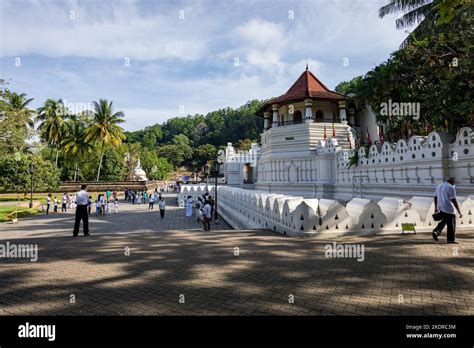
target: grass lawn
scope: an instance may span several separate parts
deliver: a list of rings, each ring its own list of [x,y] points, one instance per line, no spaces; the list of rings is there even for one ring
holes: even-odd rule
[[[10,193],[2,193],[0,196],[0,202],[11,202],[12,206],[18,203],[18,194]],[[33,202],[40,202],[44,205],[46,205],[46,199],[47,193],[35,193],[33,196]],[[60,204],[62,199],[62,193],[56,193],[52,193],[51,201],[53,201],[54,197],[57,197]],[[22,193],[20,196],[20,202],[30,202],[30,196],[28,193],[25,198]],[[94,201],[99,193],[106,193],[104,192],[88,192],[93,197]],[[123,198],[123,192],[118,192],[119,198]],[[70,192],[71,198],[74,192]]]
[[[36,214],[41,212],[42,211],[35,208],[30,209],[28,208],[20,208],[16,206],[0,206],[0,222],[10,221],[12,219],[6,216],[13,212],[17,209],[18,209],[17,217],[19,218],[28,216]]]
[[[18,195],[16,194],[0,194],[0,202],[7,202],[18,203]],[[46,204],[46,194],[34,194],[33,197],[33,201],[39,201],[44,204]],[[28,195],[24,198],[22,193],[20,196],[20,202],[29,202],[30,200],[30,196]]]

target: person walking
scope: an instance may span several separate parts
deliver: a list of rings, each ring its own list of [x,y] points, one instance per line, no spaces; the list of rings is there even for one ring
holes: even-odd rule
[[[202,212],[203,220],[204,231],[210,231],[211,227],[210,223],[211,215],[211,206],[208,201],[205,202]]]
[[[459,214],[459,218],[463,218],[456,198],[455,183],[455,178],[450,176],[445,180],[447,181],[437,186],[434,197],[435,212],[439,212],[441,216],[441,220],[432,232],[433,239],[438,242],[438,237],[446,225],[447,227],[447,243],[451,243],[458,244],[455,240],[455,234],[456,222],[455,207]]]
[[[58,211],[58,200],[56,195],[54,198],[54,213],[57,213]]]
[[[71,196],[67,193],[67,206],[68,208],[72,208],[72,200]]]
[[[198,201],[196,203],[196,217],[198,222],[201,221],[202,221],[202,211],[203,203],[201,202],[201,198],[198,197]]]
[[[186,217],[192,217],[193,213],[193,201],[192,196],[188,196],[186,202]]]
[[[49,215],[49,211],[51,204],[51,196],[53,196],[49,193],[46,198],[46,215]]]
[[[148,210],[153,210],[154,202],[155,204],[155,199],[154,195],[150,195],[149,199],[149,203]]]
[[[115,214],[119,213],[118,212],[119,202],[118,197],[116,200],[115,198],[114,204]]]
[[[160,211],[160,215],[161,219],[163,219],[165,214],[166,202],[164,199],[165,198],[161,198],[158,203]]]
[[[77,205],[75,217],[75,221],[73,233],[73,237],[77,237],[79,233],[79,229],[81,220],[83,221],[83,230],[84,236],[89,236],[89,230],[88,219],[87,208],[89,197],[89,195],[86,190],[88,185],[82,184],[80,191],[76,193],[76,203]]]
[[[99,194],[96,201],[96,216],[98,216],[102,214],[102,213],[101,209],[102,211],[101,199],[101,195]]]
[[[100,195],[101,211],[100,210],[102,216],[103,215],[105,214],[105,208],[106,204],[105,199],[105,195],[103,194]]]
[[[63,212],[67,212],[67,193],[64,193],[62,199],[62,206],[61,211]]]
[[[209,195],[208,197],[208,201],[211,207],[211,211],[210,222],[212,222],[212,218],[214,214],[214,203],[215,205],[213,197]]]
[[[105,215],[110,215],[111,213],[111,209],[110,200],[107,200],[106,202],[105,211]]]

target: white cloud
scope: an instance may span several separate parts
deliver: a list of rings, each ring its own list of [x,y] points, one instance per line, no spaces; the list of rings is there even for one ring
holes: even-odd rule
[[[281,71],[285,63],[281,59],[282,54],[285,49],[287,42],[283,25],[272,22],[263,20],[259,18],[255,18],[239,26],[235,30],[236,39],[240,42],[239,52],[245,57],[247,64],[267,70],[276,70]]]
[[[35,105],[50,97],[85,102],[102,98],[112,99],[117,110],[123,110],[127,117],[126,129],[136,129],[180,115],[178,105],[184,105],[185,114],[205,113],[228,106],[237,107],[251,99],[264,99],[284,93],[309,63],[309,67],[330,89],[340,82],[366,72],[375,65],[388,58],[390,52],[397,49],[407,34],[395,29],[395,16],[379,19],[377,11],[387,0],[302,0],[297,2],[209,1],[108,1],[90,0],[84,1],[64,0],[58,1],[36,0],[0,0],[2,8],[1,57],[3,77],[12,79],[11,88],[35,98]],[[23,64],[21,69],[13,67],[13,58],[21,55]],[[130,67],[125,68],[123,62],[125,56],[131,59]],[[349,67],[342,67],[343,57],[349,58]],[[178,19],[180,9],[185,10],[185,20]],[[295,19],[288,19],[288,10],[294,10]],[[240,66],[234,67],[234,58],[239,58]],[[71,9],[75,12],[75,20],[69,18]]]
[[[135,2],[106,2],[111,7],[103,7],[97,2],[86,2],[81,5],[75,2],[51,3],[40,1],[28,3],[29,11],[19,11],[13,6],[16,2],[6,2],[3,16],[2,56],[18,56],[35,53],[53,57],[73,56],[78,57],[93,57],[107,59],[119,58],[146,59],[177,58],[185,60],[194,60],[203,57],[207,52],[206,37],[192,30],[194,23],[188,20],[179,20],[177,11],[165,14],[156,12],[147,15],[139,14]],[[203,25],[200,29],[205,32],[207,27]]]

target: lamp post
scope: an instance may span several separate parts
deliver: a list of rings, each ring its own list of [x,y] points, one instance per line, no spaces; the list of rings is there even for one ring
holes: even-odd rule
[[[33,206],[33,193],[34,181],[34,177],[35,167],[33,162],[31,162],[29,166],[29,172],[31,175],[31,184],[30,199],[29,208],[31,209]]]
[[[217,193],[218,183],[218,177],[220,165],[224,162],[224,153],[221,149],[217,152],[216,161],[215,184],[215,190],[214,197],[215,195],[214,212],[215,224],[219,224],[217,207],[218,201]]]

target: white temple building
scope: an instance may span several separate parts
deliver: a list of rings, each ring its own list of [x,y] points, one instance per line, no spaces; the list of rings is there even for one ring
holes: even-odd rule
[[[457,224],[458,229],[474,229],[474,131],[469,127],[462,127],[455,136],[434,132],[426,136],[412,136],[409,140],[401,139],[395,143],[383,142],[378,133],[379,127],[370,108],[358,113],[347,108],[349,100],[347,96],[330,90],[306,69],[286,93],[269,101],[256,113],[264,119],[264,128],[261,134],[261,148],[255,143],[249,151],[236,153],[231,143],[227,145],[224,169],[227,185],[219,188],[219,213],[235,228],[265,228],[289,235],[312,235],[331,232],[340,234],[353,233],[381,233],[400,232],[403,224],[414,224],[418,230],[432,230],[434,222],[431,216],[434,211],[433,196],[436,186],[449,176],[457,177],[456,189],[463,217]],[[199,186],[184,186],[183,190],[186,194],[199,195],[203,188]],[[355,151],[357,145],[363,143],[366,134],[374,141],[366,153],[364,146]],[[350,159],[358,158],[356,164],[350,165]]]

